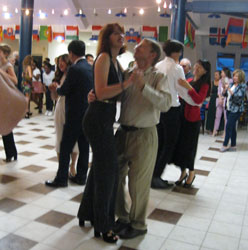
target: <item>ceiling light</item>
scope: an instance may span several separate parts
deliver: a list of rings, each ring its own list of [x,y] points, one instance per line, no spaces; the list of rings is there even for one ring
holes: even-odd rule
[[[173,8],[172,7],[172,3],[169,4],[169,9]]]
[[[29,9],[26,9],[25,12],[26,16],[28,16],[30,12],[29,13]]]
[[[108,9],[108,14],[111,14],[111,9]]]
[[[15,13],[17,14],[18,13],[18,9],[16,7],[15,9]]]
[[[157,11],[160,12],[161,10],[160,6],[159,5]]]
[[[68,9],[66,9],[65,8],[64,13],[65,16],[68,15]]]
[[[161,0],[156,0],[156,3],[159,4],[161,3]]]
[[[5,12],[7,12],[8,9],[7,6],[3,6],[3,9],[1,9]]]
[[[52,10],[52,14],[56,13],[55,12],[53,8]]]
[[[139,11],[139,14],[142,15],[144,14],[144,9],[142,7]]]
[[[124,8],[124,13],[127,13],[127,8]]]
[[[164,8],[166,9],[167,8],[167,4],[165,0],[163,7]]]
[[[6,12],[4,13],[3,14],[4,18],[6,19],[10,19],[12,17],[11,13]]]

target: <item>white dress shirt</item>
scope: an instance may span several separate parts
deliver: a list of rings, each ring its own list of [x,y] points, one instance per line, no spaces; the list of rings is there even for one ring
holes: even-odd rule
[[[169,57],[164,57],[166,58],[155,65],[157,66],[155,66],[158,70],[160,72],[164,73],[167,77],[169,85],[170,92],[172,97],[172,107],[176,107],[180,106],[179,97],[179,96],[183,99],[189,104],[194,106],[198,106],[200,105],[196,104],[188,94],[188,90],[185,88],[179,85],[178,80],[181,79],[185,80],[185,75],[182,67],[178,64],[173,59]]]

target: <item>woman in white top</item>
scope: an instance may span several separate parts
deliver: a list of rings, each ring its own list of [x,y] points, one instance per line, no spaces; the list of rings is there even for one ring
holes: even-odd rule
[[[8,58],[11,52],[11,48],[7,45],[0,45],[0,68],[1,74],[3,78],[11,80],[16,86],[17,84],[17,78],[15,74],[14,69],[12,65],[8,60]],[[13,160],[17,160],[17,152],[14,139],[13,132],[12,132],[5,136],[2,136],[4,148],[6,156],[6,162],[10,162]]]
[[[65,123],[65,96],[59,96],[58,97],[57,92],[52,91],[51,94],[52,99],[57,100],[54,117],[56,133],[56,150],[59,160],[60,145],[62,137],[63,129],[63,127]],[[64,54],[58,57],[58,64],[56,68],[55,77],[53,81],[57,83],[61,86],[63,83],[66,77],[67,70],[70,65],[68,54]],[[76,175],[75,165],[79,151],[77,143],[76,143],[71,154],[71,158],[70,171],[69,175],[74,176]]]

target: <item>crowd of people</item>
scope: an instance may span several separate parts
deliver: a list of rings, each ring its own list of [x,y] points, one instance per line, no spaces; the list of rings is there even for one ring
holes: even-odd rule
[[[22,84],[23,92],[29,103],[25,118],[29,118],[32,114],[30,110],[30,101],[33,100],[37,105],[38,112],[42,113],[44,92],[46,100],[46,115],[52,116],[55,108],[56,150],[58,157],[58,170],[54,179],[44,182],[48,186],[54,188],[68,186],[68,180],[79,185],[86,185],[78,213],[79,226],[84,226],[86,221],[90,221],[94,229],[94,235],[109,243],[115,243],[119,238],[130,239],[147,233],[146,212],[148,206],[150,187],[157,189],[166,189],[176,185],[190,188],[195,180],[194,164],[196,155],[201,123],[201,107],[206,98],[210,96],[206,128],[215,137],[219,131],[224,131],[224,142],[220,152],[236,151],[236,124],[240,116],[244,111],[244,101],[246,88],[244,71],[237,69],[232,74],[228,68],[223,68],[221,72],[216,71],[211,85],[211,66],[208,60],[202,59],[197,60],[191,73],[191,63],[186,57],[180,61],[184,47],[181,42],[169,39],[162,45],[166,57],[159,62],[162,50],[159,43],[150,39],[144,39],[135,47],[134,54],[135,62],[131,67],[124,71],[116,58],[125,52],[124,29],[117,23],[105,25],[100,32],[95,61],[91,54],[85,55],[85,43],[80,40],[74,40],[68,46],[68,53],[58,56],[55,67],[51,65],[48,59],[43,62],[43,68],[39,69],[31,55],[26,56],[23,62]],[[7,60],[11,49],[7,46],[0,46],[1,73],[17,84],[14,68]],[[12,132],[3,138],[6,154],[6,161],[17,160],[17,153]],[[180,168],[181,172],[174,184],[161,178],[167,164],[173,164]],[[117,102],[121,103],[118,131],[114,134],[114,126]],[[93,155],[92,165],[88,174],[89,146],[91,146]],[[129,207],[125,194],[127,175],[128,177],[128,186],[131,202]],[[227,146],[231,139],[231,147]]]

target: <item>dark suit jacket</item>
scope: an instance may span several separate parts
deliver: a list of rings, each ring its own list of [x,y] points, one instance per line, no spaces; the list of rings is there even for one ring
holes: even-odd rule
[[[88,106],[87,96],[89,91],[93,88],[93,75],[92,68],[85,59],[80,59],[77,63],[72,65],[69,69],[67,73],[66,79],[61,87],[56,90],[58,94],[66,97],[65,102],[65,121],[67,125],[72,124],[70,125],[81,123],[85,112]]]

